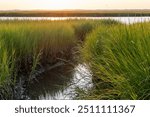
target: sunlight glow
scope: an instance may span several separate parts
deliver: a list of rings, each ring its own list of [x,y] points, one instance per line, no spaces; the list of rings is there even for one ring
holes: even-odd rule
[[[30,10],[31,9],[48,9],[52,10],[69,9],[149,9],[150,7],[150,0],[0,0],[0,10],[20,9]]]

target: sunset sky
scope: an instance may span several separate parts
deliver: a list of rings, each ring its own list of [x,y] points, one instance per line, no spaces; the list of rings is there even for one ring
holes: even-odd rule
[[[0,0],[0,10],[11,10],[18,9],[22,10],[41,9],[53,10],[70,9],[150,9],[150,0]]]

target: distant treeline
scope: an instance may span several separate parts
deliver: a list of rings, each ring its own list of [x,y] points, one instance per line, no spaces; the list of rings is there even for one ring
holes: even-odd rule
[[[70,11],[72,10],[64,11],[65,10],[61,11],[42,11],[38,10],[34,11],[24,11],[14,10],[16,11],[12,10],[14,11],[0,11],[0,17],[24,17],[22,16],[27,17],[32,17],[30,16],[35,17],[106,17],[110,16],[111,17],[128,16],[150,16],[150,10],[76,10]]]

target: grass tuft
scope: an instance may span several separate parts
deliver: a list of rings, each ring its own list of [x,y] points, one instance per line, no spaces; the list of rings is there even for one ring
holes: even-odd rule
[[[93,73],[94,74],[93,79],[95,86],[95,88],[87,95],[92,95],[94,99],[135,99],[150,99],[150,87],[149,89],[150,83],[150,25],[149,21],[144,23],[140,23],[129,25],[118,25],[110,27],[100,27],[93,32],[92,34],[87,37],[85,44],[82,50],[82,53],[84,60],[90,66]]]

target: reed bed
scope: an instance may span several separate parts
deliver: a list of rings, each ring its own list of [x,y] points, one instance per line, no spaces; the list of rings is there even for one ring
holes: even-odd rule
[[[73,48],[74,48],[81,39],[79,36],[82,33],[76,30],[80,30],[79,29],[83,31],[82,38],[93,29],[99,25],[101,21],[87,20],[75,20],[55,21],[51,21],[41,20],[37,21],[23,20],[8,20],[2,21],[1,19],[0,24],[0,77],[0,85],[3,85],[4,82],[8,80],[5,79],[13,79],[13,81],[18,74],[23,74],[29,76],[37,67],[38,66],[43,66],[47,64],[52,64],[57,62],[61,59],[69,59],[71,56]],[[83,30],[88,26],[92,27],[89,30],[85,31]]]
[[[95,86],[87,92],[80,90],[81,94],[85,95],[81,95],[80,99],[131,99],[136,100],[150,99],[150,43],[150,22],[145,22],[143,23],[139,23],[127,25],[123,24],[114,26],[102,26],[97,29],[90,34],[86,39],[84,46],[82,50],[82,56],[84,60],[90,67],[93,74],[93,81]]]
[[[77,48],[77,45],[83,45],[86,37],[92,31],[100,26],[118,24],[118,22],[113,20],[73,20],[55,21],[51,21],[41,20],[37,21],[23,20],[6,20],[4,21],[0,21],[0,99],[12,99],[13,95],[13,91],[17,80],[21,78],[22,74],[26,79],[26,80],[30,81],[30,77],[41,67],[54,65],[54,64],[63,60],[69,60],[73,55],[75,48]],[[90,53],[91,49],[90,50],[88,53]]]

